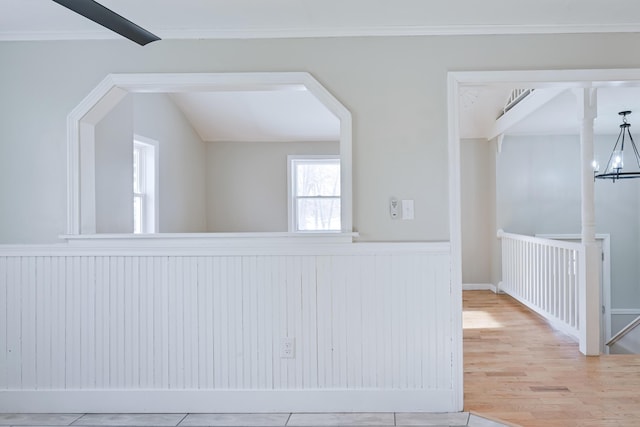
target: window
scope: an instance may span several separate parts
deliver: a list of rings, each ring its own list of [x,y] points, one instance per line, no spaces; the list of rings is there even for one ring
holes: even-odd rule
[[[156,173],[157,169],[157,142],[147,139],[143,142],[140,137],[136,137],[133,143],[133,215],[134,233],[136,234],[157,232],[157,177]]]
[[[289,156],[289,230],[295,232],[320,231],[341,231],[340,162],[338,156]]]

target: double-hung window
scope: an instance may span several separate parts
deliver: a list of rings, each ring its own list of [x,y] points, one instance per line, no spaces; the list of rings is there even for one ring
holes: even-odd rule
[[[157,143],[154,141],[143,142],[137,139],[133,142],[133,215],[134,233],[136,234],[157,232],[157,177],[156,173],[157,169],[157,151],[156,149]]]
[[[340,161],[338,156],[288,156],[289,168],[289,230],[293,232],[332,231],[341,231],[340,169]]]

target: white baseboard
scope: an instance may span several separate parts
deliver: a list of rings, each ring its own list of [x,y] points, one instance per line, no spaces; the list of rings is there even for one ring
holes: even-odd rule
[[[487,284],[463,284],[462,287],[463,291],[480,290],[489,290],[495,293],[497,293],[497,287],[494,285],[490,283],[485,283]]]
[[[182,390],[178,391],[162,390],[46,390],[32,391],[18,390],[0,391],[0,413],[223,413],[247,413],[302,412],[457,412],[461,408],[455,408],[454,390],[446,389],[432,390],[249,390]]]

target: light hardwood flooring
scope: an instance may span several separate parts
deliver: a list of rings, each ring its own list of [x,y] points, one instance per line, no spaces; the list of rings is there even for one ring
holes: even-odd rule
[[[465,410],[523,426],[548,427],[579,427],[640,426],[640,355],[605,355],[598,357],[586,357],[579,352],[577,344],[565,335],[552,329],[544,320],[507,295],[498,295],[488,291],[465,291],[463,295],[464,317],[464,370]]]

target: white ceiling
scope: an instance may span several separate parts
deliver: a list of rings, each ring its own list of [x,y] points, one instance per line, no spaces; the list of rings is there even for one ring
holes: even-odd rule
[[[216,142],[251,141],[255,142],[268,141],[338,141],[340,137],[340,120],[306,89],[294,90],[243,91],[201,92],[185,92],[171,94],[171,98],[183,112],[203,141]]]
[[[640,30],[640,3],[627,0],[538,0],[534,1],[474,0],[243,0],[100,0],[102,4],[165,39],[252,37],[309,37],[391,35],[568,33],[591,32],[634,32]],[[113,33],[49,0],[0,0],[0,40],[75,39],[118,38]]]

